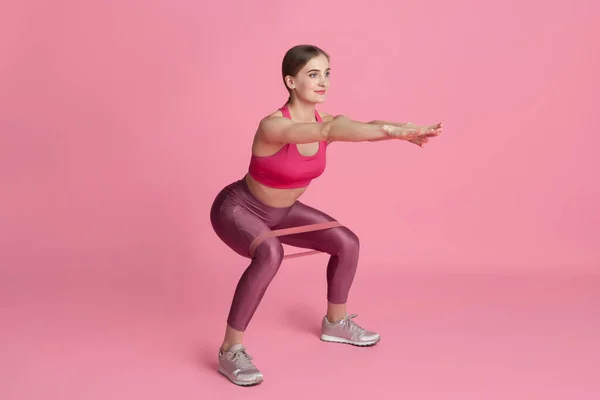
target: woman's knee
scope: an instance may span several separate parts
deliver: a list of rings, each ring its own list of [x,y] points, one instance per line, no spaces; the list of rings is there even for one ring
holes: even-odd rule
[[[269,268],[277,270],[282,262],[284,256],[284,252],[283,245],[277,237],[272,237],[264,240],[256,249],[254,257],[259,259],[260,263],[263,268]]]
[[[358,236],[350,229],[346,227],[340,227],[335,229],[339,230],[338,231],[338,238],[337,243],[338,247],[338,251],[343,252],[354,252],[358,253],[360,246],[360,240]]]

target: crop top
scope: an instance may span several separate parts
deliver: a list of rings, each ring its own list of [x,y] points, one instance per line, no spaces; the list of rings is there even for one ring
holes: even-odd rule
[[[313,179],[317,178],[325,171],[326,163],[326,155],[327,141],[319,141],[319,147],[317,152],[311,156],[305,156],[300,153],[295,143],[286,143],[277,153],[267,156],[257,156],[252,154],[249,166],[249,174],[257,181],[266,186],[285,189],[307,187]],[[291,118],[288,108],[285,106],[280,109],[284,117]],[[320,115],[315,111],[316,122],[323,123]]]

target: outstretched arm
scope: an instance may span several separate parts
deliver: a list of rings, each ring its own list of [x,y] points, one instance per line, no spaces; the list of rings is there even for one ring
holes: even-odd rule
[[[399,125],[389,124],[384,121],[378,121],[378,123],[365,123],[352,120],[344,116],[336,116],[331,122],[328,129],[327,138],[329,142],[339,141],[350,142],[371,141],[370,142],[393,139],[412,141],[427,142],[428,137],[436,136],[441,132],[435,126],[422,128],[411,128],[404,125]]]
[[[374,120],[369,122],[369,124],[378,125],[387,125],[406,128],[415,129],[434,130],[439,128],[443,125],[440,123],[432,125],[426,125],[426,126],[414,124],[411,122],[394,122],[378,120]]]
[[[299,144],[320,141],[362,142],[396,138],[403,139],[399,134],[398,129],[390,126],[365,123],[352,120],[344,116],[330,117],[324,118],[322,122],[299,123],[283,117],[268,117],[262,120],[259,126],[257,134],[263,141],[271,143],[292,143]]]
[[[299,123],[283,117],[267,117],[260,122],[257,134],[262,140],[268,143],[288,143],[301,144],[319,141],[336,142],[370,142],[383,140],[396,139],[412,141],[417,140],[426,142],[427,137],[437,136],[439,132],[434,130],[413,128],[391,124],[373,122],[369,123],[355,121],[343,115],[333,116],[327,115],[322,122],[313,122]]]
[[[374,124],[355,121],[343,115],[339,115],[331,119],[331,122],[325,122],[325,124],[329,124],[327,139],[330,142],[340,141],[341,142],[353,142],[374,141],[390,139],[391,138],[385,124]]]
[[[351,121],[360,124],[365,124],[379,127],[386,132],[383,136],[368,139],[365,141],[373,142],[392,139],[403,139],[422,147],[423,144],[428,142],[428,137],[438,136],[442,129],[442,123],[428,126],[421,126],[413,124],[410,122],[395,122],[379,120],[374,120],[369,122],[361,122]],[[327,122],[339,117],[335,117],[325,112],[320,111],[323,121]],[[329,143],[336,141],[334,137],[328,140]]]
[[[428,143],[428,138],[437,136],[441,133],[443,128],[442,123],[438,123],[433,125],[423,126],[414,124],[411,122],[394,122],[378,120],[368,122],[374,125],[379,125],[383,124],[387,126],[392,126],[401,128],[409,130],[417,130],[425,134],[420,135],[417,137],[405,139],[408,141],[421,147],[426,143]]]

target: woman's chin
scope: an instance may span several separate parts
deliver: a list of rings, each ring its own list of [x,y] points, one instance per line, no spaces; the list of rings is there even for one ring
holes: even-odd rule
[[[306,98],[302,98],[302,102],[305,103],[313,104],[314,105],[324,103],[326,99],[326,95],[318,95],[316,96],[311,96]]]

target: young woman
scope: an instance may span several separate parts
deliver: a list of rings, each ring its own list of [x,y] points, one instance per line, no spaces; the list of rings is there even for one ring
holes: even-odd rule
[[[355,121],[343,116],[333,116],[316,110],[315,106],[325,100],[330,83],[329,55],[316,46],[300,45],[289,49],[284,57],[282,67],[283,80],[290,95],[285,106],[261,120],[254,138],[248,173],[241,179],[225,187],[216,197],[211,209],[211,223],[216,233],[225,244],[242,256],[249,257],[249,245],[258,236],[268,231],[330,221],[334,218],[298,200],[310,183],[325,171],[327,147],[336,141],[361,142],[391,139],[407,140],[422,147],[430,138],[441,134],[442,123],[423,127],[410,124],[379,121],[364,123]],[[320,251],[331,255],[327,266],[327,310],[321,325],[321,340],[363,346],[373,345],[380,340],[380,335],[362,328],[346,313],[346,304],[357,267],[359,254],[359,238],[347,227],[336,227],[316,231],[267,238],[255,249],[250,263],[238,282],[228,316],[224,340],[219,350],[219,371],[237,385],[254,385],[263,381],[263,375],[253,363],[243,344],[243,335],[262,298],[280,266],[284,253],[282,244]]]

